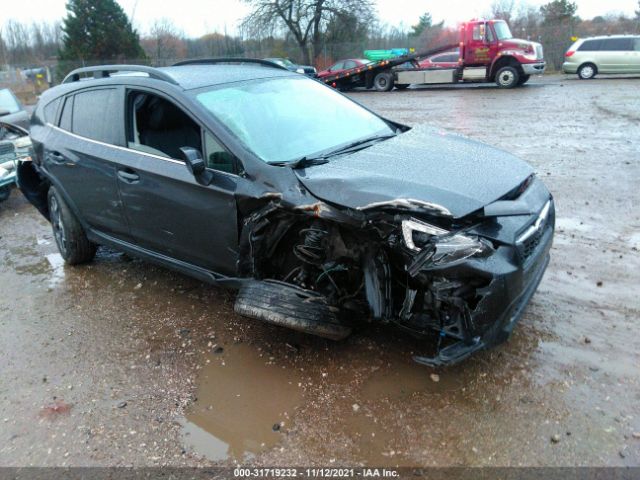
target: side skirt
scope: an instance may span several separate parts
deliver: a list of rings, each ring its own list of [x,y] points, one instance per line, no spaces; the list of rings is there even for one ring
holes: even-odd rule
[[[91,230],[86,233],[89,240],[97,244],[106,246],[126,253],[130,255],[158,265],[184,274],[213,285],[225,288],[237,289],[246,283],[252,280],[248,278],[228,277],[183,261],[172,258],[167,256],[115,238],[100,232]]]

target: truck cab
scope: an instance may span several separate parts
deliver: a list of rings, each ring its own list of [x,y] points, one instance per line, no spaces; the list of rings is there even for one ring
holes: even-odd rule
[[[538,43],[514,38],[507,23],[502,20],[473,20],[460,25],[460,49],[465,68],[469,70],[467,80],[473,80],[474,71],[479,80],[495,81],[500,87],[509,88],[523,84],[529,79],[531,74],[542,74],[546,66],[543,55],[542,45]]]

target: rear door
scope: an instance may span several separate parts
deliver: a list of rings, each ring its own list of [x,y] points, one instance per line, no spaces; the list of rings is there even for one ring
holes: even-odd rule
[[[238,236],[236,207],[234,195],[238,181],[246,181],[237,175],[239,168],[234,157],[223,148],[211,133],[205,131],[186,110],[171,98],[154,90],[138,88],[127,91],[126,104],[127,150],[123,152],[122,163],[117,175],[119,187],[134,241],[142,248],[223,274],[234,275],[236,270]],[[186,146],[200,150],[214,174],[211,185],[199,184],[179,156],[179,148]]]
[[[599,70],[603,73],[628,73],[633,71],[632,62],[633,42],[630,36],[625,38],[609,38],[603,39],[600,47],[600,51],[598,55],[599,59]]]
[[[45,168],[51,173],[57,185],[80,218],[91,228],[113,237],[125,240],[130,239],[129,232],[117,186],[116,177],[119,153],[124,141],[124,130],[121,119],[123,114],[123,88],[116,86],[86,89],[65,97],[59,123],[47,136],[43,150],[43,160]]]

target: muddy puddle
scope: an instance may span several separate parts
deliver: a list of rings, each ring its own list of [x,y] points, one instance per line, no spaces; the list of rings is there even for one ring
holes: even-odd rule
[[[222,460],[227,459],[242,460],[276,445],[289,428],[297,406],[302,402],[302,395],[296,370],[277,365],[267,357],[261,357],[255,349],[245,344],[226,346],[222,352],[208,354],[199,376],[199,383],[196,393],[196,400],[188,410],[183,421],[183,435],[185,443],[192,448],[194,452],[211,460]]]

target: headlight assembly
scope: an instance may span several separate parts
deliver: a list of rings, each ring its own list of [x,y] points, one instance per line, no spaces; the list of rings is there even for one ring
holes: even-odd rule
[[[402,221],[402,231],[404,242],[407,248],[415,252],[422,252],[421,256],[423,265],[428,262],[431,266],[450,266],[460,262],[472,256],[487,252],[492,248],[490,246],[478,239],[461,234],[452,233],[444,229],[413,219]],[[429,250],[423,252],[424,248]]]

